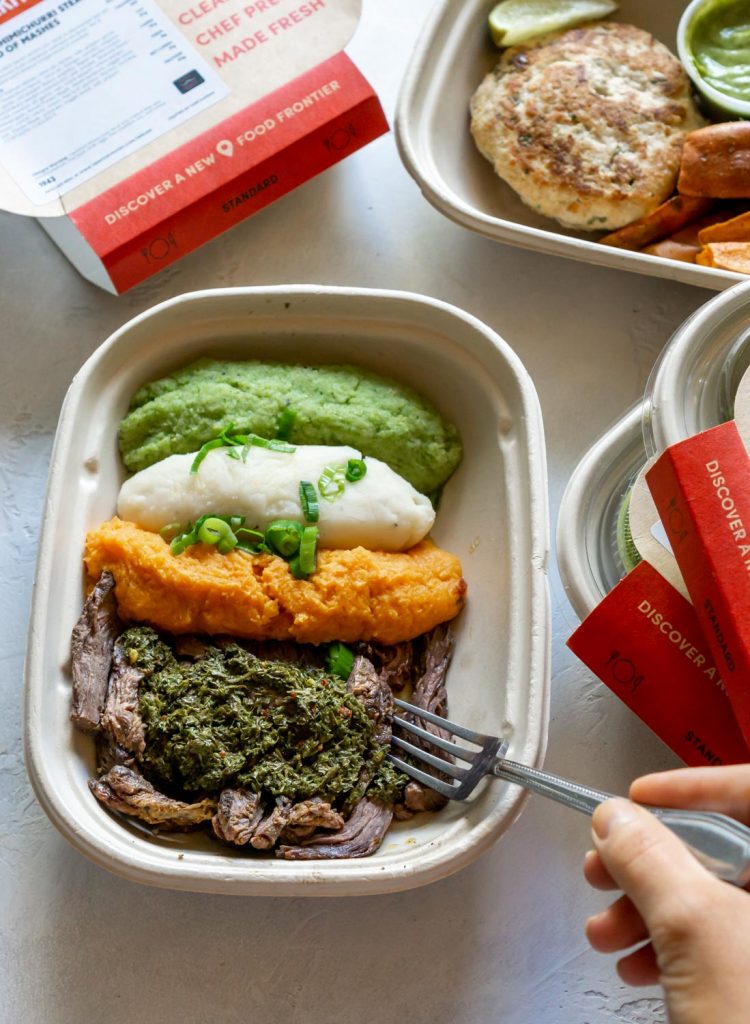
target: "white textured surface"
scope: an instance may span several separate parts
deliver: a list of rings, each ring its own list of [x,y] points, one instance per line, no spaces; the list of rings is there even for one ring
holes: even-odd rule
[[[514,346],[536,381],[546,422],[553,515],[569,472],[582,452],[642,391],[650,366],[673,329],[709,295],[696,289],[503,247],[450,224],[425,203],[399,163],[389,135],[128,295],[114,299],[79,279],[36,224],[8,216],[0,217],[2,368],[0,375],[0,622],[0,665],[0,1021],[4,1024],[82,1024],[86,1021],[243,1024],[247,1021],[325,1024],[654,1024],[664,1020],[656,990],[627,990],[616,981],[611,959],[590,953],[581,933],[584,917],[604,904],[580,879],[580,862],[587,845],[587,823],[575,813],[534,797],[508,837],[467,870],[436,885],[407,893],[349,901],[238,899],[157,891],[120,880],[89,864],[58,835],[33,800],[21,759],[20,687],[36,538],[52,435],[66,386],[87,355],[122,322],[160,299],[208,285],[317,281],[414,289],[454,302],[492,325]],[[565,650],[564,641],[575,622],[553,566],[553,699],[548,768],[620,792],[636,774],[674,764],[672,756]],[[374,83],[391,117],[400,79],[429,0],[365,0],[364,19],[350,52]]]

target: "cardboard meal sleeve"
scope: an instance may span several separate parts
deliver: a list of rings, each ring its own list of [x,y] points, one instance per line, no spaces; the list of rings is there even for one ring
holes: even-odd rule
[[[741,763],[750,760],[750,749],[741,732],[692,605],[645,560],[624,577],[574,632],[568,643],[571,650],[689,766]]]

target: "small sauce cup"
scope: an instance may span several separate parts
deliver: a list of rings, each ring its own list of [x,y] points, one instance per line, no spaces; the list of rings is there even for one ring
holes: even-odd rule
[[[748,99],[738,98],[720,90],[706,80],[697,61],[693,48],[693,32],[697,18],[715,8],[718,17],[725,10],[734,6],[745,7],[748,11],[748,25],[750,30],[750,3],[746,0],[692,0],[685,9],[680,19],[677,30],[677,50],[681,63],[706,105],[708,112],[718,120],[737,119],[750,119],[750,83],[747,90]],[[748,64],[748,75],[750,78],[750,58]],[[750,55],[750,41],[747,48]]]

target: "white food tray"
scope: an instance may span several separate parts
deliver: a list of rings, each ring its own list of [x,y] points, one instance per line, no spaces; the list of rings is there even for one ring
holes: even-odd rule
[[[405,293],[309,286],[209,290],[171,299],[127,323],[96,351],[73,380],[62,410],[53,453],[43,521],[26,662],[25,745],[27,766],[37,797],[51,820],[74,846],[98,864],[132,880],[173,888],[230,894],[345,895],[394,891],[434,881],[466,865],[492,844],[516,819],[524,800],[519,788],[487,783],[473,800],[393,827],[376,856],[359,860],[289,862],[233,850],[197,833],[159,838],[108,813],[91,795],[86,784],[94,769],[93,740],[75,731],[70,722],[69,637],[84,600],[81,559],[86,530],[111,517],[123,474],[117,451],[117,427],[137,386],[204,355],[311,362],[353,362],[412,384],[460,428],[465,448],[464,461],[445,489],[434,535],[436,542],[460,556],[468,584],[468,602],[457,623],[457,645],[448,681],[451,713],[457,720],[510,738],[510,756],[534,766],[541,763],[546,741],[549,690],[550,616],[546,569],[549,543],[545,453],[540,409],[532,381],[509,346],[476,318],[438,301]]]
[[[478,151],[469,132],[469,99],[483,78],[498,62],[501,52],[491,43],[486,18],[497,0],[443,0],[435,5],[403,80],[395,124],[397,144],[403,162],[429,202],[442,213],[463,226],[498,241],[600,265],[647,274],[718,290],[745,279],[744,275],[600,245],[595,234],[570,231],[527,207],[509,186],[496,176],[489,162]],[[686,4],[681,0],[622,0],[613,20],[645,28],[676,54],[676,28]]]

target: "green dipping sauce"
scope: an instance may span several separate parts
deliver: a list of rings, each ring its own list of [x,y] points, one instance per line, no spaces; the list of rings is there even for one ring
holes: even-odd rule
[[[750,101],[750,0],[716,0],[701,7],[689,25],[687,42],[693,55],[696,69],[705,82],[721,93],[734,99]]]

